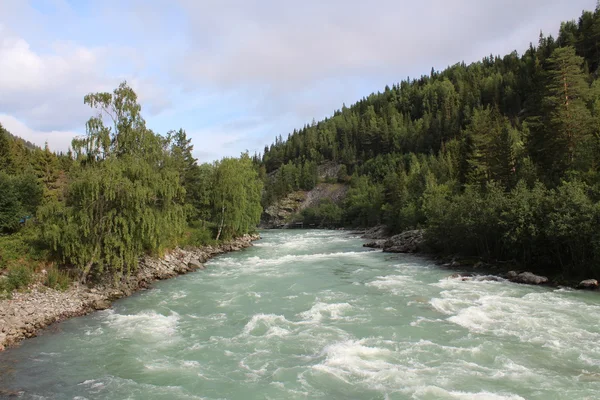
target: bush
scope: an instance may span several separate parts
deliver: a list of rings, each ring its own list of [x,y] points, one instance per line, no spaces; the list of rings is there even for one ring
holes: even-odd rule
[[[6,279],[6,288],[10,291],[19,289],[27,286],[31,283],[32,277],[32,272],[28,267],[23,265],[13,266],[8,269],[8,273]]]
[[[207,223],[203,224],[198,222],[194,222],[189,224],[184,233],[183,236],[179,242],[179,245],[183,247],[188,246],[195,247],[199,247],[216,244],[215,235],[213,231],[214,229],[214,224]]]
[[[594,201],[590,187],[581,181],[564,182],[556,189],[548,189],[541,183],[535,183],[531,188],[522,180],[511,192],[503,192],[497,185],[491,184],[484,190],[469,188],[462,194],[453,197],[444,185],[429,187],[424,196],[424,210],[427,217],[427,234],[432,246],[445,253],[458,253],[468,256],[480,256],[514,260],[538,272],[574,277],[598,276],[600,260],[600,203]]]
[[[313,225],[323,227],[336,227],[340,225],[342,220],[342,209],[337,205],[328,199],[323,200],[315,207],[308,208],[302,211],[302,219],[305,225]]]
[[[64,291],[68,289],[72,281],[68,273],[59,270],[55,268],[50,268],[47,272],[46,278],[44,284],[48,287],[53,289],[58,290]]]
[[[23,174],[14,176],[10,176],[3,172],[0,172],[0,232],[10,233],[18,230],[20,225],[19,222],[22,218],[34,216],[37,209],[41,202],[43,193],[43,189],[33,174]]]
[[[13,179],[3,172],[0,172],[0,233],[5,232],[9,233],[17,230],[19,226],[19,219],[21,216],[21,205],[19,201],[18,195],[13,184]]]
[[[27,223],[20,231],[11,235],[4,236],[0,235],[0,270],[8,268],[14,265],[27,265],[33,270],[40,262],[48,259],[48,250],[40,240],[40,234],[39,227],[31,223]]]

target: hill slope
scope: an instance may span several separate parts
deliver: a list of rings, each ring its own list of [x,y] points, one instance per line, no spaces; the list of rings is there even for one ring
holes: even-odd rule
[[[521,56],[516,52],[503,56],[490,56],[472,64],[458,63],[440,72],[434,71],[417,79],[403,81],[337,111],[329,118],[294,131],[284,140],[280,135],[257,162],[270,180],[262,204],[268,206],[304,185],[306,176],[311,190],[309,166],[330,162],[341,166],[338,178],[349,177],[350,187],[342,207],[341,223],[346,226],[373,226],[385,222],[393,233],[419,227],[427,228],[427,239],[440,252],[516,260],[545,272],[569,275],[600,274],[600,82],[597,78],[600,59],[600,9],[584,12],[579,20],[562,23],[558,38],[540,36],[537,46],[531,45]]]

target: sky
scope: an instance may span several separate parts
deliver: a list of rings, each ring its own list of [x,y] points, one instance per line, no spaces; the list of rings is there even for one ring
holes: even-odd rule
[[[184,128],[194,144],[194,155],[202,162],[209,162],[225,156],[238,156],[242,151],[260,152],[279,135],[285,136],[296,128],[331,115],[335,110],[409,77],[414,78],[462,61],[469,63],[490,55],[504,55],[516,49],[520,54],[538,39],[540,31],[556,36],[561,21],[577,19],[583,10],[593,10],[597,3],[593,0],[268,0],[0,0],[0,123],[12,133],[39,145],[47,141],[52,150],[65,151],[74,136],[85,134],[85,122],[94,112],[82,103],[86,93],[111,91],[125,80],[136,91],[148,127],[162,135],[173,129]]]

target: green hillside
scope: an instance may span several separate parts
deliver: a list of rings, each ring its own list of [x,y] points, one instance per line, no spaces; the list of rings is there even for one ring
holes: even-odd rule
[[[544,272],[569,275],[599,274],[600,269],[600,83],[597,78],[600,61],[600,8],[592,12],[585,11],[579,20],[562,23],[558,37],[540,35],[537,45],[531,45],[521,56],[516,52],[503,56],[489,56],[473,64],[460,63],[415,79],[405,80],[337,111],[329,118],[294,131],[284,140],[281,136],[265,150],[260,161],[268,186],[263,200],[264,206],[298,188],[308,188],[305,171],[328,160],[344,164],[351,186],[342,208],[341,226],[364,227],[385,223],[394,233],[420,226],[427,229],[427,237],[440,252],[516,260]]]

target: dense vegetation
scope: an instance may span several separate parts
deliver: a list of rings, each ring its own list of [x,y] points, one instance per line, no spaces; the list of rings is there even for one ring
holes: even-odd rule
[[[335,112],[333,116],[295,131],[284,140],[280,137],[264,151],[260,162],[269,181],[265,204],[302,185],[295,183],[284,170],[329,161],[340,163],[351,176],[349,193],[342,207],[341,225],[365,227],[385,223],[394,233],[416,227],[427,228],[428,239],[439,251],[519,261],[543,272],[573,276],[600,273],[600,83],[598,76],[600,61],[600,8],[592,12],[584,12],[579,20],[562,24],[558,38],[540,36],[537,46],[532,46],[521,56],[514,52],[503,57],[491,56],[470,65],[460,63],[418,79],[404,81]],[[320,209],[306,212],[308,219],[326,211]]]
[[[27,284],[31,270],[47,268],[47,285],[64,287],[64,270],[70,271],[84,282],[91,275],[110,273],[117,276],[129,273],[136,268],[139,257],[144,254],[156,254],[177,245],[199,245],[244,234],[255,229],[261,214],[260,199],[262,185],[257,168],[246,153],[239,158],[227,158],[212,164],[198,165],[192,154],[193,147],[184,130],[172,131],[163,137],[147,128],[135,93],[124,82],[112,93],[97,93],[86,96],[84,102],[97,112],[86,124],[86,136],[74,139],[69,154],[54,154],[48,148],[38,149],[11,135],[0,127],[0,271],[6,270],[8,278],[0,279],[0,292],[6,292]]]

